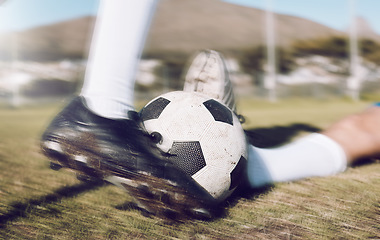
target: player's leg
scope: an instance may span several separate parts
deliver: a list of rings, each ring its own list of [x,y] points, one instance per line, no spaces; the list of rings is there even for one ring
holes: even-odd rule
[[[315,133],[300,139],[293,143],[288,144],[282,147],[271,149],[261,149],[251,146],[250,151],[248,167],[248,175],[251,186],[257,187],[277,182],[291,181],[311,177],[321,177],[336,174],[344,171],[347,167],[364,158],[375,158],[380,156],[380,131],[378,126],[380,121],[380,106],[374,105],[359,113],[348,116],[330,126],[319,134]]]
[[[380,156],[380,131],[379,127],[380,119],[380,104],[377,103],[361,112],[344,118],[341,120],[335,123],[321,133],[332,139],[340,145],[346,153],[348,165],[354,164],[356,161],[360,161],[362,159],[371,157],[375,158]]]
[[[251,187],[260,187],[275,183],[293,181],[313,177],[320,177],[333,175],[342,172],[346,169],[347,165],[346,155],[342,147],[332,139],[322,134],[314,133],[299,139],[293,142],[280,147],[266,149],[249,146],[249,154],[247,168],[247,178],[248,182]]]
[[[347,165],[346,155],[344,149],[335,141],[326,135],[315,133],[282,147],[270,149],[261,149],[250,145],[247,169],[247,176],[248,184],[253,187],[258,187],[278,182],[292,181],[309,177],[318,176],[326,176],[338,173],[344,171]],[[201,92],[226,103],[223,99],[229,99],[228,93],[232,93],[232,85],[228,76],[228,70],[220,54],[214,51],[203,51],[196,56],[190,66],[185,81],[184,91],[192,91]],[[233,101],[227,105],[235,107],[235,102]],[[228,86],[227,89],[223,86]]]
[[[156,0],[127,1],[123,0],[104,0],[101,5],[100,14],[96,24],[84,86],[80,96],[77,97],[57,115],[43,134],[41,144],[43,151],[52,161],[52,169],[58,169],[64,167],[70,168],[81,175],[90,178],[106,180],[130,192],[139,202],[141,207],[148,211],[161,216],[181,217],[186,214],[196,217],[209,217],[213,202],[212,197],[189,177],[164,158],[157,148],[153,145],[150,137],[142,130],[138,116],[133,110],[133,102],[134,80],[137,63],[144,41]]]
[[[189,63],[187,72],[185,76],[184,91],[189,92],[198,92],[203,93],[213,98],[218,100],[223,103],[227,106],[234,111],[236,111],[236,107],[234,95],[233,88],[229,75],[228,69],[224,60],[223,56],[219,53],[215,51],[211,50],[203,50],[196,54]]]

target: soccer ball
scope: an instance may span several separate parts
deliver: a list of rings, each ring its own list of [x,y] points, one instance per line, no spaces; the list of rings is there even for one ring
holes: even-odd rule
[[[188,174],[217,200],[223,200],[231,194],[237,187],[243,174],[246,165],[247,153],[247,143],[244,131],[236,115],[227,107],[218,101],[200,93],[176,91],[164,94],[150,101],[140,112],[144,127],[155,140],[158,146],[163,152],[167,153],[168,159],[174,162],[174,164]]]

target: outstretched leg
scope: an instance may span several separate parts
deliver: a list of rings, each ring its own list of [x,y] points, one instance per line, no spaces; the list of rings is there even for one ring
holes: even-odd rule
[[[346,154],[348,164],[351,165],[364,158],[373,157],[375,158],[380,156],[380,131],[379,127],[380,119],[380,108],[377,103],[361,112],[347,117],[337,122],[322,132],[325,135],[337,142],[343,149]]]
[[[334,124],[321,133],[314,133],[281,147],[266,149],[249,146],[249,153],[247,171],[247,176],[248,184],[252,187],[259,187],[278,182],[284,182],[297,180],[312,177],[319,177],[328,176],[342,172],[349,166],[362,158],[369,157],[375,157],[380,155],[380,129],[378,125],[380,122],[380,106],[373,106],[360,113],[349,116]],[[228,92],[232,92],[232,87],[228,75],[228,71],[220,54],[214,51],[207,50],[199,53],[194,59],[188,70],[185,80],[184,91],[194,91],[203,93],[218,100],[227,104],[230,108],[235,107],[235,103],[224,100],[229,99]],[[221,86],[230,86],[228,91]]]
[[[133,109],[133,101],[134,81],[137,63],[139,58],[156,0],[140,0],[136,1],[120,0],[103,0],[96,25],[84,85],[81,94],[77,97],[56,116],[46,130],[42,137],[41,144],[44,154],[51,159],[53,169],[64,167],[71,169],[83,177],[104,180],[112,183],[126,190],[137,199],[139,206],[149,212],[162,217],[177,218],[189,217],[202,218],[212,217],[215,201],[212,197],[191,178],[167,160],[151,141],[151,137],[142,129],[138,115]]]

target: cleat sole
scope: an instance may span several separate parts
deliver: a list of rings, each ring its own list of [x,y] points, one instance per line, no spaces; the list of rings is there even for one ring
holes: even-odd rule
[[[52,162],[50,162],[50,168],[53,170],[57,171],[61,169],[62,167],[62,165]]]
[[[115,185],[121,188],[130,194],[136,201],[137,206],[146,213],[168,220],[180,221],[191,218],[206,219],[212,219],[212,215],[195,196],[189,196],[188,191],[176,183],[167,179],[156,177],[144,171],[136,171],[123,168],[116,164],[102,159],[93,153],[73,146],[73,144],[64,141],[60,144],[50,142],[43,145],[43,149],[46,155],[53,160],[50,164],[50,168],[54,170],[58,170],[64,167],[73,170],[77,175],[77,179],[84,182],[97,183],[105,181]]]

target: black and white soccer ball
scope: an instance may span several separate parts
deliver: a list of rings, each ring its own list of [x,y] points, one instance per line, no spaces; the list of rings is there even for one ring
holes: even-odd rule
[[[173,161],[178,167],[188,174],[217,200],[223,200],[231,194],[237,187],[242,177],[246,163],[247,155],[247,143],[244,131],[236,115],[226,106],[218,101],[203,94],[192,92],[175,91],[164,94],[152,100],[141,110],[140,114],[145,128],[155,139],[159,148],[168,155],[169,160]]]

